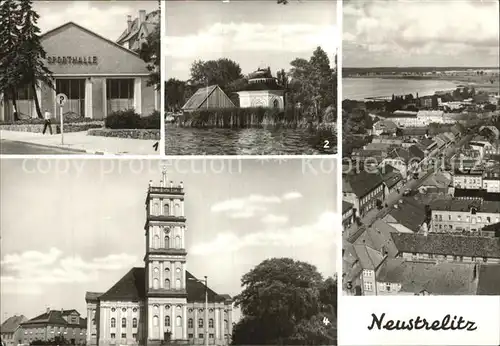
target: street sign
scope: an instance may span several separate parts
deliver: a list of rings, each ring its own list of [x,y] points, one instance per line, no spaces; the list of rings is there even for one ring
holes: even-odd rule
[[[58,94],[57,93],[56,100],[57,104],[62,107],[67,102],[67,98],[68,99],[66,95],[62,93]]]

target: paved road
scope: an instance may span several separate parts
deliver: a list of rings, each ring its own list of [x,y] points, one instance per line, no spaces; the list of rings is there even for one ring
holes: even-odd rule
[[[72,154],[70,155],[80,154],[80,155],[85,153],[81,152],[62,149],[39,146],[27,143],[5,140],[1,139],[0,142],[0,154],[5,155],[60,155],[64,155]]]
[[[383,201],[383,205],[387,204],[389,206],[379,210],[375,208],[369,211],[361,220],[362,226],[358,227],[354,225],[344,233],[348,238],[349,243],[354,243],[359,236],[366,230],[366,227],[370,227],[375,221],[384,217],[390,212],[394,204],[396,204],[403,196],[405,190],[417,190],[427,178],[434,172],[434,168],[430,167],[429,169],[425,170],[425,174],[421,175],[418,179],[412,179],[405,184],[403,188],[400,189],[400,193],[392,193]],[[445,149],[444,155],[447,158],[451,157],[459,148],[464,146],[472,137],[472,135],[466,135],[458,143]]]

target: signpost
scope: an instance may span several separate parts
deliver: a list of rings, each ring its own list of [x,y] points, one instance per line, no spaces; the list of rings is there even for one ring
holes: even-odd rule
[[[64,145],[64,141],[63,122],[63,107],[67,100],[68,99],[66,95],[62,93],[56,95],[56,102],[59,106],[60,112],[60,124],[61,140],[61,144]]]

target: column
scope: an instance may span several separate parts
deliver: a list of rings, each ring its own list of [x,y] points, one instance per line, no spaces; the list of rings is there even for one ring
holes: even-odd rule
[[[172,326],[170,327],[171,333],[171,340],[173,340],[177,338],[177,337],[175,334],[175,314],[176,306],[173,304],[172,304],[170,309],[171,313],[170,325]]]
[[[198,309],[193,303],[194,315],[194,319],[193,323],[194,329],[194,338],[197,339],[198,337]]]
[[[92,310],[89,305],[88,307],[87,305],[87,336],[86,334],[87,345],[91,345],[91,336],[93,327],[92,322]]]
[[[142,79],[139,77],[134,79],[134,96],[133,94],[134,99],[133,102],[136,113],[141,114],[142,114],[142,92],[141,94],[142,88]]]
[[[182,309],[183,323],[183,339],[186,340],[187,340],[187,306],[185,305],[184,304]]]
[[[159,310],[159,324],[160,340],[163,340],[165,329],[165,317],[167,316],[167,312],[164,305],[160,305]]]
[[[185,230],[184,226],[182,226],[180,227],[181,239],[181,248],[184,249],[185,249]]]
[[[152,305],[148,302],[147,303],[148,314],[148,318],[146,322],[148,327],[148,340],[151,340],[153,333],[152,327],[153,313]]]
[[[225,340],[225,326],[224,319],[225,321],[224,314],[224,308],[220,308],[219,311],[219,320],[220,334],[220,339]]]
[[[215,340],[219,339],[220,335],[220,331],[219,326],[220,321],[219,308],[215,308],[214,319],[215,338]]]
[[[85,79],[85,117],[93,119],[92,106],[92,100],[93,102],[92,95],[92,82],[90,77]]]
[[[104,119],[106,118],[108,114],[107,113],[107,79],[105,78],[102,79],[103,87],[102,85],[103,97],[103,103],[102,105],[103,109],[103,113]],[[152,210],[152,209],[153,208],[149,209]],[[152,208],[152,205],[151,206]]]

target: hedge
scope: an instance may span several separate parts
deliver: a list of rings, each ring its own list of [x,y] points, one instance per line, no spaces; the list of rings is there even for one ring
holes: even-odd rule
[[[113,112],[105,118],[105,127],[111,129],[160,129],[160,115],[159,111],[154,111],[150,116],[142,117],[136,113],[134,109],[126,109],[128,110],[117,111]]]

